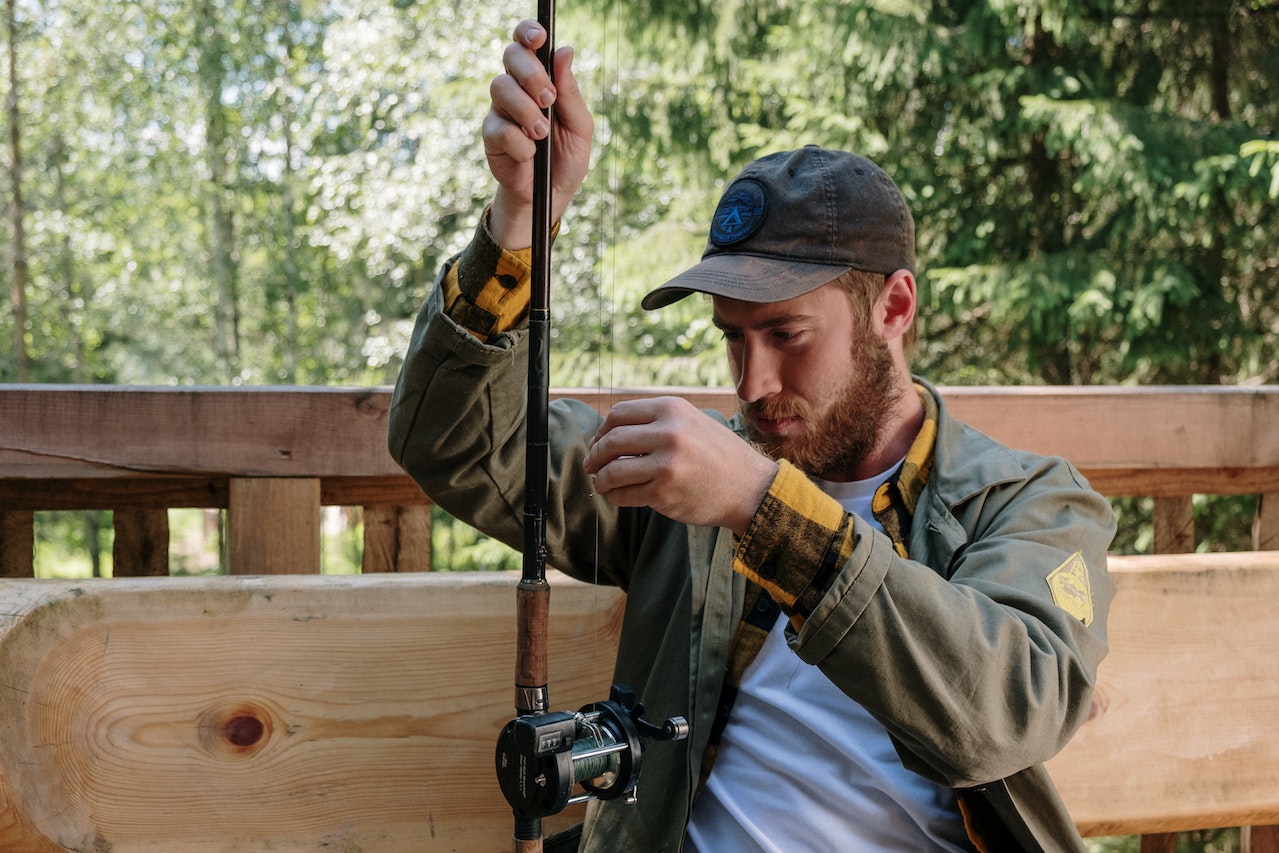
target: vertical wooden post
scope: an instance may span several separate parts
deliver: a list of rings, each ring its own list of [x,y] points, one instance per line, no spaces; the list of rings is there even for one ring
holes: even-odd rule
[[[400,506],[367,506],[363,507],[364,541],[362,572],[391,572],[430,571],[432,566],[430,506],[424,505]]]
[[[0,512],[0,578],[21,578],[34,576],[34,529],[33,525],[34,513],[30,511],[14,510]]]
[[[1279,550],[1279,492],[1258,495],[1258,503],[1253,522],[1252,539],[1252,550]]]
[[[1140,853],[1176,853],[1178,837],[1176,833],[1156,833],[1141,836],[1140,847]]]
[[[228,539],[228,570],[230,574],[311,574],[320,572],[320,482],[318,478],[237,478],[229,480],[227,517]]]
[[[169,522],[167,509],[118,509],[113,512],[114,537],[113,552],[113,577],[144,577],[167,576],[169,572]]]
[[[1193,514],[1193,496],[1155,497],[1153,520],[1154,534],[1153,549],[1155,553],[1193,553],[1196,545]],[[1140,853],[1176,853],[1178,833],[1156,833],[1141,836]]]
[[[1279,826],[1272,826],[1244,827],[1242,837],[1242,847],[1243,853],[1279,853]]]
[[[1155,497],[1153,524],[1154,524],[1154,552],[1158,554],[1177,553],[1193,553],[1196,545],[1193,514],[1193,500],[1191,496]]]
[[[1259,495],[1256,513],[1253,520],[1252,539],[1252,550],[1279,550],[1279,493],[1267,493]],[[1243,831],[1242,844],[1243,853],[1279,853],[1279,825],[1245,827]]]

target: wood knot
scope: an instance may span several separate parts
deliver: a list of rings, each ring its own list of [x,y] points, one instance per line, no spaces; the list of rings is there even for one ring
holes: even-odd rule
[[[232,717],[223,724],[223,737],[234,746],[245,748],[253,746],[261,740],[265,731],[265,724],[255,716],[245,714]]]
[[[207,751],[231,757],[245,757],[256,753],[269,741],[273,729],[271,713],[263,708],[247,702],[211,709],[203,715],[199,724],[201,742]]]

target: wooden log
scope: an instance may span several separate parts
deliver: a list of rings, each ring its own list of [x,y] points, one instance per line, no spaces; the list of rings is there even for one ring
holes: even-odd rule
[[[32,511],[18,510],[0,511],[0,578],[34,577],[34,515]]]
[[[1109,621],[1110,655],[1102,662],[1092,717],[1049,767],[1076,822],[1087,835],[1137,834],[1279,822],[1279,691],[1279,621],[1273,618],[1274,601],[1279,600],[1279,552],[1231,553],[1112,557],[1110,566],[1119,591]]]
[[[228,571],[232,574],[254,574],[317,573],[321,570],[320,538],[320,483],[315,479],[240,478],[229,481],[227,518],[228,536]]]
[[[497,734],[512,714],[516,573],[418,573],[398,575],[119,579],[80,582],[0,581],[0,774],[0,849],[10,853],[110,850],[114,853],[153,853],[346,850],[368,852],[510,850],[511,813],[497,788],[493,761]],[[578,584],[552,572],[553,610],[549,641],[554,707],[573,708],[607,697],[621,593]],[[551,833],[582,819],[581,806],[546,822]]]

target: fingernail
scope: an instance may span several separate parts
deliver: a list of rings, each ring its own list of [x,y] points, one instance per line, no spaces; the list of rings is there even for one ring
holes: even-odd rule
[[[545,88],[538,94],[537,99],[538,104],[543,108],[550,107],[554,102],[555,98],[555,94],[553,90],[549,88]]]
[[[532,134],[535,139],[540,139],[546,136],[549,131],[549,124],[544,120],[539,120],[532,126]]]

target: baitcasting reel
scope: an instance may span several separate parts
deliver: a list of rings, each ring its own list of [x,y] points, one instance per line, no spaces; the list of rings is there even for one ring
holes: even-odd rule
[[[677,716],[667,719],[660,727],[642,720],[643,706],[637,702],[633,690],[625,685],[613,684],[609,701],[588,704],[577,712],[554,712],[521,715],[507,724],[499,736],[496,753],[496,769],[501,789],[518,818],[538,819],[560,813],[566,806],[592,799],[610,800],[625,796],[634,803],[645,740],[683,740],[690,732],[686,719]],[[580,784],[584,792],[572,795],[573,784]]]

